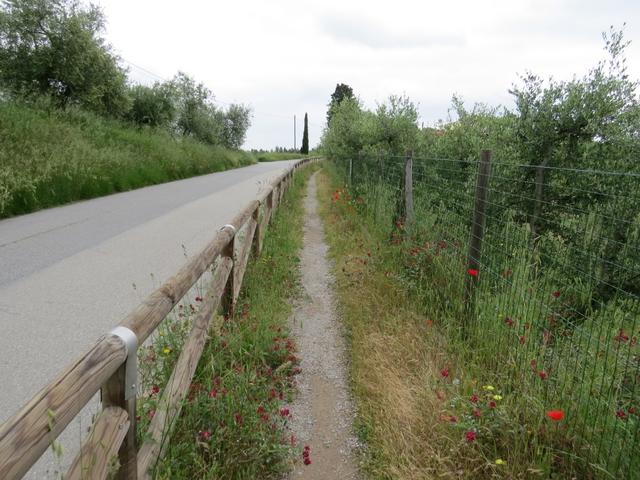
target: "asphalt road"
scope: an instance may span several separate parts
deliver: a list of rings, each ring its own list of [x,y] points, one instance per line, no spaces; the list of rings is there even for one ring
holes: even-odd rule
[[[5,421],[77,356],[86,350],[99,335],[111,329],[145,297],[185,263],[185,255],[196,254],[214,237],[216,230],[229,221],[273,179],[294,162],[284,161],[265,163],[150,187],[59,207],[0,221],[0,422]],[[80,433],[89,425],[89,409],[69,426],[62,439],[69,452],[61,462],[65,467],[78,445]],[[52,478],[57,464],[47,455],[25,478]]]

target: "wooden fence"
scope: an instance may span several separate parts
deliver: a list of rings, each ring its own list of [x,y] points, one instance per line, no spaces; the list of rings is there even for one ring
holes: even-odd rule
[[[73,362],[14,415],[0,427],[0,478],[4,480],[21,478],[40,457],[97,392],[101,392],[102,410],[95,420],[91,431],[64,478],[69,479],[103,479],[113,472],[115,456],[120,460],[116,478],[125,480],[151,478],[151,468],[163,452],[173,422],[179,413],[207,339],[210,323],[219,306],[227,313],[231,312],[238,296],[250,253],[260,254],[266,229],[297,169],[319,158],[311,158],[300,161],[280,176],[255,200],[219,231],[210,244],[150,295],[113,330],[99,338],[89,350]],[[137,349],[149,337],[175,306],[217,259],[210,287],[192,324],[192,328],[162,396],[143,443],[139,448],[136,443]],[[242,239],[235,234],[244,226],[246,233]]]

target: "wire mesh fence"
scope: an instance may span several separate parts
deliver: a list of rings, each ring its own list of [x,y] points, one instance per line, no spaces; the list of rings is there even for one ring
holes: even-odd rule
[[[640,348],[638,344],[640,303],[640,176],[636,171],[627,173],[534,165],[518,165],[493,159],[487,185],[484,218],[478,219],[478,162],[443,158],[407,158],[382,154],[368,155],[336,163],[355,198],[360,198],[367,216],[394,242],[403,246],[402,277],[408,288],[423,301],[430,314],[437,314],[451,334],[452,348],[483,372],[484,378],[510,396],[523,441],[537,454],[551,454],[553,471],[577,474],[582,478],[639,478],[640,414]],[[548,413],[563,417],[562,422],[549,422]],[[481,250],[469,249],[473,240],[481,244]],[[406,178],[412,178],[412,188],[407,190]],[[407,203],[408,190],[413,198]]]

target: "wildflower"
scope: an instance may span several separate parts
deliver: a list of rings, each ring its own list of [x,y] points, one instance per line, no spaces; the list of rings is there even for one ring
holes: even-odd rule
[[[265,413],[266,414],[262,414],[260,418],[264,423],[267,423],[269,420],[269,415]]]
[[[495,401],[490,401],[488,405],[488,407],[492,409],[496,408],[497,405]]]
[[[526,341],[526,337],[524,336],[520,336],[519,338],[519,342],[522,346]]]
[[[478,395],[474,394],[472,396],[471,394],[470,401],[473,403],[477,403],[479,399]]]
[[[496,459],[495,462],[496,465],[505,465],[506,463],[507,462],[501,459]]]
[[[561,292],[559,291],[554,291],[553,293],[552,291],[552,296],[556,298],[559,298],[561,294]]]
[[[636,413],[636,409],[634,407],[630,407],[628,410],[629,415],[630,414],[634,414]]]
[[[216,398],[218,393],[216,389],[215,388],[211,390],[210,390],[208,394],[208,397],[211,398]]]
[[[619,334],[613,339],[619,342],[625,342],[629,340],[628,334],[627,336],[622,328],[619,330]]]
[[[171,351],[172,350],[168,347],[164,347],[162,351],[165,354],[169,354]]]
[[[493,396],[493,399],[497,401],[503,400],[501,399],[504,398],[500,395],[497,395],[497,394]]]
[[[543,380],[545,380],[547,377],[548,376],[546,372],[541,370],[541,371],[538,372],[538,376]]]
[[[202,302],[203,300],[203,298],[199,296],[196,296],[195,299],[196,302]]]
[[[442,369],[440,373],[441,375],[441,376],[445,378],[449,376],[449,370],[447,369],[443,369],[443,371]]]
[[[307,466],[311,464],[312,463],[310,458],[308,456],[306,457],[305,457],[303,461],[306,466],[307,464]]]
[[[236,424],[241,425],[243,424],[243,418],[239,413],[235,413],[234,417]]]
[[[283,408],[280,409],[280,415],[283,417],[288,417],[290,416],[290,412],[288,408],[283,407]]]
[[[471,431],[467,431],[465,435],[466,441],[470,443],[476,440],[476,436],[475,432]]]
[[[554,421],[559,421],[563,419],[564,417],[564,412],[561,410],[551,410],[546,413],[547,417]]]
[[[476,269],[471,269],[471,268],[467,270],[467,272],[468,274],[473,277],[477,277],[479,273],[480,272]]]
[[[309,445],[305,445],[304,449],[302,454],[304,463],[305,465],[309,465],[311,464],[310,453],[310,449]]]
[[[510,327],[513,327],[514,323],[513,319],[510,317],[506,317],[504,321],[505,324]]]
[[[199,440],[205,441],[205,442],[209,440],[211,436],[211,432],[208,430],[204,430],[206,431],[199,431],[198,433],[198,437],[201,439]]]
[[[479,409],[475,408],[472,412],[472,415],[476,418],[480,418],[481,416],[481,411]]]
[[[488,391],[492,391],[496,388],[490,385],[486,385],[482,387],[484,388],[483,389]]]
[[[153,387],[152,385],[151,394],[153,395],[159,393],[160,389],[159,386],[155,385]]]
[[[257,409],[257,413],[260,414],[261,414],[265,413],[265,409],[261,404]]]
[[[616,417],[620,419],[625,419],[626,417],[626,413],[622,410],[618,410],[616,413]]]
[[[149,419],[153,419],[153,418],[155,415],[156,411],[154,410],[150,410],[148,413],[148,415]]]

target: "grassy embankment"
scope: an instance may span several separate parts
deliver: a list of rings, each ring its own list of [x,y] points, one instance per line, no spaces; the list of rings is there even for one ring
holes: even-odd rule
[[[185,137],[172,137],[166,130],[139,128],[127,123],[108,119],[80,110],[37,109],[12,102],[0,102],[0,218],[31,212],[39,209],[141,187],[218,171],[254,163],[260,159],[249,153],[210,146]],[[266,154],[272,159],[300,158],[300,155]]]
[[[312,168],[306,168],[298,173],[266,235],[263,253],[250,261],[235,314],[232,318],[215,320],[215,333],[206,346],[188,395],[165,455],[153,474],[160,479],[218,479],[278,478],[290,468],[298,447],[287,427],[289,415],[286,405],[294,393],[295,376],[298,372],[295,343],[289,338],[288,318],[291,312],[291,299],[297,295],[299,251],[302,240],[303,208],[301,200]],[[160,329],[155,344],[140,353],[145,390],[138,402],[142,432],[155,410],[157,401],[180,351],[181,343],[189,328],[189,318],[197,309],[198,302],[183,304],[172,318],[168,318]]]
[[[541,417],[541,425],[523,427],[529,423],[512,412],[521,412],[523,399],[503,393],[499,384],[493,383],[491,374],[472,362],[473,353],[464,354],[465,346],[447,333],[439,304],[435,301],[428,304],[408,290],[404,277],[406,249],[399,232],[391,236],[367,217],[365,205],[358,199],[352,199],[340,183],[339,175],[330,173],[320,176],[321,213],[325,222],[331,254],[335,263],[335,272],[340,305],[351,343],[352,385],[358,408],[357,430],[360,437],[368,446],[364,465],[371,478],[398,479],[449,478],[568,478],[558,474],[563,466],[554,464],[553,446],[562,426]],[[452,272],[442,270],[432,283],[446,291]],[[537,415],[541,407],[532,403],[528,408]],[[527,428],[538,431],[534,437]]]

